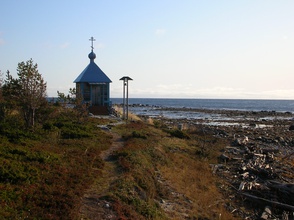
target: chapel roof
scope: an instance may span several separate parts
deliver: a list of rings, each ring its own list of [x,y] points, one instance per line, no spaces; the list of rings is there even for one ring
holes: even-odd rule
[[[93,43],[92,45],[92,50],[88,56],[90,60],[90,62],[88,65],[80,74],[75,80],[74,83],[79,83],[84,82],[96,84],[94,83],[110,83],[112,82],[108,77],[98,66],[94,61],[95,57],[96,59],[96,55],[93,51]]]

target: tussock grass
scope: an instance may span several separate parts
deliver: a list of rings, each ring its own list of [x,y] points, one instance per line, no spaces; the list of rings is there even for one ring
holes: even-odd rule
[[[128,120],[133,121],[142,121],[141,118],[129,111],[128,114]],[[122,118],[123,116],[123,108],[117,105],[114,105],[113,107],[116,112],[118,115],[118,116]]]

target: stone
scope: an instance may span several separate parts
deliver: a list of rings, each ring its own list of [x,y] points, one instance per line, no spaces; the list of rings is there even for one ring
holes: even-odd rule
[[[289,126],[289,130],[294,130],[294,124],[293,124]]]

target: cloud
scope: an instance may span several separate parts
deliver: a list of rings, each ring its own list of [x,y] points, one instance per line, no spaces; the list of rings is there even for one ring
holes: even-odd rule
[[[163,84],[159,84],[154,88],[154,92],[155,90],[157,94],[159,94],[176,97],[226,97],[232,95],[238,96],[244,93],[244,89],[238,88],[221,87],[203,88],[198,88],[194,86],[191,84],[186,85],[184,84],[173,84],[167,85]]]
[[[209,98],[232,99],[294,99],[294,90],[271,90],[265,91],[251,90],[244,88],[217,87],[197,88],[193,85],[175,84],[159,84],[152,87],[144,88],[139,88],[134,85],[130,89],[130,97],[137,98]],[[116,95],[121,93],[120,88],[114,92]]]
[[[156,29],[155,32],[156,37],[157,36],[161,36],[165,35],[166,31],[166,29]]]
[[[50,87],[47,88],[47,96],[50,97],[57,97],[57,91],[61,92],[62,93],[68,94],[70,88],[74,88],[75,86],[75,84],[65,84],[63,85],[57,85]]]
[[[104,48],[104,44],[100,43],[96,43],[98,44],[94,44],[94,49],[97,48],[97,49],[102,48]]]
[[[274,99],[294,99],[294,89],[285,90],[281,89],[276,89],[278,90],[270,90],[261,92],[260,95],[261,95],[267,98]]]
[[[60,45],[61,50],[62,49],[65,49],[69,47],[70,43],[68,42],[66,42]]]

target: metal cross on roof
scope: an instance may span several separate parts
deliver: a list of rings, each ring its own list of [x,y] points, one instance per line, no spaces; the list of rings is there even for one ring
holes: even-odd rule
[[[93,46],[93,42],[96,40],[92,37],[88,40],[92,41],[91,44],[92,52],[94,48]]]

